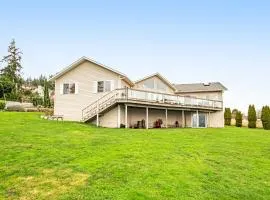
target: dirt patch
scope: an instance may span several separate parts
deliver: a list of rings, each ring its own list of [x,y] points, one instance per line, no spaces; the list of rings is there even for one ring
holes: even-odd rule
[[[75,172],[71,170],[60,170],[46,169],[36,176],[17,177],[17,184],[13,187],[8,190],[13,192],[7,192],[8,199],[14,199],[14,198],[22,200],[43,199],[55,199],[61,195],[77,187],[85,184],[89,174],[79,173]]]

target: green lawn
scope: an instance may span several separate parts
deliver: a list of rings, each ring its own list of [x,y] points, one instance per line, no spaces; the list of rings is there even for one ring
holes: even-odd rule
[[[39,114],[27,113],[16,113],[0,112],[0,199],[231,199],[270,199],[270,131],[265,131],[261,129],[234,128],[214,129],[188,129],[136,130],[97,128],[85,124],[66,122],[49,121],[40,119]]]

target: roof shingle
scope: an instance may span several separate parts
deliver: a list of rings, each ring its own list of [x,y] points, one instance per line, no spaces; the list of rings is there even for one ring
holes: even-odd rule
[[[174,86],[177,90],[176,93],[182,93],[195,92],[199,92],[216,91],[223,91],[228,89],[219,82],[211,82],[206,84],[205,83],[201,83],[183,84],[174,84]]]

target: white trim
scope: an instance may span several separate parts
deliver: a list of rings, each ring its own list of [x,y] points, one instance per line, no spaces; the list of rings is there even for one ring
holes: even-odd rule
[[[59,86],[60,90],[60,95],[63,95],[63,91],[64,87],[62,86],[65,84],[61,83],[60,84],[60,88]]]
[[[98,85],[97,81],[93,81],[92,89],[92,93],[97,93],[98,92],[97,89],[98,88],[97,83]]]
[[[128,119],[127,121],[128,115],[128,109],[127,111],[128,107],[126,103],[125,105],[125,128],[128,128]]]
[[[79,85],[77,81],[75,84],[75,94],[78,94],[79,92]]]
[[[114,85],[115,81],[114,80],[110,80],[110,91],[113,91],[115,88],[115,83]]]

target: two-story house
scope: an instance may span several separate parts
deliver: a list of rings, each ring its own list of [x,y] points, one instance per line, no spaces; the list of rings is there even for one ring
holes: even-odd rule
[[[189,84],[173,84],[158,73],[146,77],[134,82],[124,74],[86,57],[83,57],[78,60],[55,75],[51,80],[55,81],[54,115],[63,115],[65,120],[79,121],[91,123],[95,123],[97,126],[110,127],[139,127],[152,128],[161,125],[161,127],[224,127],[223,110],[223,93],[226,89],[220,82]]]

